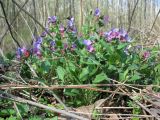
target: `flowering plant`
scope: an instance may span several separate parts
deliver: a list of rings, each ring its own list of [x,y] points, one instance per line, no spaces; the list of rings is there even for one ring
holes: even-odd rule
[[[109,18],[106,16],[100,16],[100,11],[97,7],[93,16],[91,17],[96,19],[96,23],[88,22],[89,24],[83,26],[81,33],[77,31],[76,25],[73,17],[70,17],[66,25],[62,24],[56,16],[52,16],[48,18],[48,28],[46,28],[46,31],[42,32],[41,36],[34,38],[37,39],[33,42],[33,46],[31,50],[27,50],[25,47],[17,49],[17,59],[21,61],[25,59],[28,63],[29,62],[39,77],[43,79],[45,83],[49,85],[56,84],[64,85],[73,84],[90,84],[107,83],[111,83],[111,79],[112,79],[129,83],[144,84],[150,84],[156,82],[159,77],[156,71],[160,71],[160,68],[156,61],[156,54],[152,54],[152,51],[146,50],[145,52],[141,47],[135,46],[128,34],[124,29],[112,28],[110,31],[104,32],[101,29],[105,23],[109,21]],[[99,94],[96,95],[92,93],[85,90],[69,89],[63,91],[64,94],[68,96],[70,101],[73,101],[72,104],[79,105],[92,102],[92,100],[94,101]],[[90,101],[81,101],[82,96],[93,99],[84,99]],[[52,37],[48,35],[47,30],[52,36]],[[74,101],[75,98],[80,100]]]

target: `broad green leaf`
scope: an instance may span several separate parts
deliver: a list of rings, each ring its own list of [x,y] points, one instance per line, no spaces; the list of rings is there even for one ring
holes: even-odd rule
[[[122,43],[118,45],[117,49],[121,49],[126,47],[128,45],[126,43]]]
[[[41,120],[43,119],[39,116],[30,116],[29,120]]]
[[[69,69],[73,71],[74,72],[76,70],[76,66],[71,62],[69,62]]]
[[[21,103],[17,104],[17,106],[19,110],[22,115],[28,113],[29,109],[29,106],[26,104],[19,104]]]
[[[114,53],[114,49],[113,46],[112,46],[104,41],[105,40],[101,40],[99,41],[104,48],[106,48],[107,52],[110,52],[108,53],[112,54]]]
[[[127,75],[129,71],[128,69],[123,72],[124,73],[119,73],[119,80],[123,80],[121,81],[126,80]]]
[[[102,73],[99,74],[95,76],[97,77],[93,80],[93,83],[99,83],[105,80],[108,80],[108,78],[106,74]]]
[[[134,70],[138,69],[138,66],[135,64],[133,64],[129,66],[128,69],[129,70]]]
[[[87,79],[88,73],[89,75],[88,66],[87,68],[83,68],[81,73],[80,74],[79,79],[83,81]]]
[[[77,95],[77,91],[76,91],[72,89],[65,89],[64,92],[65,95],[72,96],[76,96]]]
[[[135,81],[141,78],[140,75],[135,74],[135,75],[132,76],[130,80],[131,81]]]
[[[8,117],[10,118],[6,118],[6,120],[17,120],[17,118],[13,116]]]
[[[65,73],[65,69],[62,67],[60,66],[59,65],[57,69],[56,69],[59,79],[64,80]]]
[[[90,67],[89,72],[90,70],[89,75],[90,76],[91,76],[95,74],[97,72],[98,68],[99,67]]]

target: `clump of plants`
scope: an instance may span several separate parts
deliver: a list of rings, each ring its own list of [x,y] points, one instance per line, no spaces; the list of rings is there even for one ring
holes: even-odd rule
[[[113,28],[107,32],[103,27],[109,22],[109,16],[101,16],[99,8],[97,8],[93,14],[91,13],[87,19],[87,23],[81,29],[81,33],[77,30],[74,17],[69,17],[66,24],[61,22],[56,16],[52,16],[48,18],[48,26],[44,32],[40,36],[36,36],[34,39],[33,45],[31,49],[27,49],[26,47],[18,48],[16,54],[17,59],[21,62],[30,64],[33,69],[36,73],[42,82],[43,82],[47,85],[68,85],[99,84],[103,84],[112,83],[112,79],[122,82],[133,84],[150,84],[159,83],[160,75],[159,76],[160,66],[157,59],[157,54],[154,50],[150,49],[142,48],[142,46],[135,46],[134,41],[130,38],[128,33],[122,28]],[[66,98],[66,103],[76,106],[84,105],[89,104],[96,100],[97,97],[99,97],[99,93],[91,92],[87,90],[75,89],[65,89],[61,91]],[[30,69],[26,64],[22,64],[21,75],[22,73],[23,77],[33,78]],[[109,89],[105,87],[104,89]]]

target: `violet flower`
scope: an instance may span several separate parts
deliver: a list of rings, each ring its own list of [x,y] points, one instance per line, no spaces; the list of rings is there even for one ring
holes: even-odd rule
[[[100,15],[100,10],[97,8],[96,7],[94,14],[94,16],[99,17]]]
[[[55,41],[51,41],[50,44],[51,47],[55,47],[56,43]]]
[[[73,27],[72,32],[74,34],[78,33],[77,32],[77,28],[75,27]]]
[[[74,18],[73,17],[69,19],[71,20],[69,20],[67,26],[68,24],[68,28],[73,29],[74,25]]]
[[[42,37],[37,37],[36,41],[33,43],[33,54],[34,54],[40,57],[41,55],[41,47],[42,41]]]
[[[48,17],[48,23],[51,23],[55,24],[57,20],[57,17],[55,16],[52,16]]]
[[[88,51],[89,52],[93,52],[95,50],[93,46],[92,47],[92,43],[91,40],[83,40],[83,44],[87,46],[86,47]]]
[[[41,37],[45,37],[47,35],[46,31],[45,31],[41,33]]]
[[[91,45],[87,46],[88,53],[89,52],[93,52],[95,50],[93,46]]]
[[[75,43],[72,43],[71,47],[71,51],[75,50],[77,46]]]
[[[50,42],[50,48],[53,52],[54,51],[56,50],[55,45],[56,47],[56,42],[54,40]]]
[[[19,59],[21,58],[22,54],[21,48],[19,46],[16,51],[16,58]]]
[[[149,51],[145,51],[143,54],[143,57],[145,60],[149,58],[150,56],[150,52]]]
[[[83,44],[87,46],[91,45],[93,43],[89,40],[83,40]]]
[[[49,33],[49,29],[47,27],[44,32],[43,30],[42,34],[41,32],[41,37],[45,37],[47,34],[48,31]]]
[[[64,43],[64,49],[67,49],[68,47],[68,43]]]
[[[63,25],[61,24],[59,28],[59,30],[62,34],[63,33],[65,29]]]
[[[127,32],[126,31],[122,29],[114,28],[115,29],[111,29],[109,32],[105,32],[104,37],[105,37],[107,41],[111,41],[115,39],[118,39],[122,42],[131,42],[131,38],[129,37]]]
[[[29,57],[30,53],[26,48],[27,47],[23,47],[21,48],[17,48],[16,54],[16,58],[19,59],[21,59],[22,56],[27,57]]]

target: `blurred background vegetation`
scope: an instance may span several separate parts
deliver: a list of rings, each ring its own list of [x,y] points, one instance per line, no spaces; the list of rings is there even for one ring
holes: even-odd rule
[[[11,30],[15,39],[19,42],[21,46],[30,46],[34,36],[40,35],[42,31],[42,27],[37,24],[36,20],[40,22],[44,27],[47,27],[47,20],[49,16],[57,15],[62,21],[65,25],[66,21],[66,18],[70,16],[74,16],[77,24],[77,28],[80,30],[81,26],[85,24],[86,18],[89,14],[93,10],[98,7],[101,11],[102,14],[109,16],[109,22],[107,26],[105,31],[113,27],[124,28],[129,31],[129,34],[136,39],[139,43],[149,45],[156,44],[160,41],[159,37],[160,27],[160,18],[158,17],[159,13],[160,5],[160,0],[0,0],[3,4],[7,19],[11,27]],[[13,36],[12,38],[8,29],[3,11],[1,6],[0,11],[0,50],[1,54],[8,52],[14,52],[13,50],[17,48],[17,44],[13,40]],[[21,9],[15,4],[15,2],[20,5]],[[31,16],[25,13],[23,10],[27,11]],[[32,16],[36,19],[32,19],[31,17]]]

